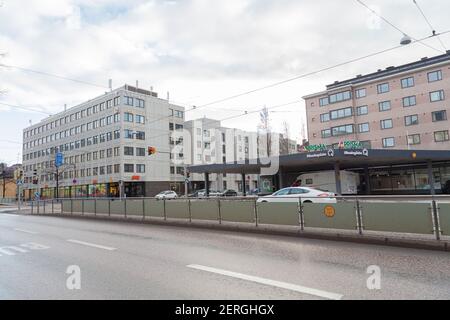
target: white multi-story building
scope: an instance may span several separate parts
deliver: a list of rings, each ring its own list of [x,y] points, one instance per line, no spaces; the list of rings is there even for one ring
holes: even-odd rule
[[[266,157],[267,155],[267,135],[255,132],[250,132],[233,128],[222,127],[220,121],[207,118],[202,118],[185,122],[185,129],[188,133],[190,140],[190,150],[184,150],[190,153],[191,165],[210,164],[214,164],[246,161]],[[220,191],[231,189],[239,192],[243,192],[242,176],[238,174],[210,174],[210,189]],[[280,144],[280,148],[276,147],[274,151],[278,154],[287,154],[296,153],[297,147],[295,140],[285,139],[279,133],[272,133],[272,143]],[[245,176],[246,192],[258,188],[259,182],[259,175],[251,174]],[[193,173],[191,177],[192,186],[194,190],[202,189],[206,186],[202,175]],[[285,151],[281,150],[285,140],[289,143]]]
[[[160,99],[155,92],[127,85],[45,119],[23,130],[23,160],[25,197],[32,197],[38,191],[42,197],[54,197],[117,196],[121,193],[127,197],[152,196],[163,190],[173,189],[181,192],[184,184],[183,169],[174,165],[170,155],[174,144],[180,145],[180,141],[173,143],[168,139],[171,127],[182,128],[184,123],[184,108],[170,103],[166,100]],[[55,159],[58,153],[63,154],[64,162],[56,174]],[[157,153],[149,155],[150,147],[156,148]],[[182,150],[179,155],[183,157]]]

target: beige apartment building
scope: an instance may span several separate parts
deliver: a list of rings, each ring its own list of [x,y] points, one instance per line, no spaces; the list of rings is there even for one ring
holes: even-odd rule
[[[352,79],[336,82],[327,86],[325,91],[305,96],[309,139],[309,144],[316,145],[323,144],[328,147],[335,146],[344,141],[361,141],[365,147],[373,149],[450,150],[450,140],[449,136],[450,124],[448,120],[450,109],[450,50],[446,54],[430,58],[423,58],[419,61],[395,67],[391,67],[366,75],[359,75]]]

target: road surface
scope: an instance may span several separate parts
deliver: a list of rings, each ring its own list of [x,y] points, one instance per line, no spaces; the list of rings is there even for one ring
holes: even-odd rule
[[[450,299],[450,253],[443,252],[288,237],[158,225],[52,217],[24,216],[0,212],[0,299],[226,299]],[[373,265],[380,267],[380,290],[369,290],[367,286],[368,267]],[[74,283],[82,286],[78,291]]]

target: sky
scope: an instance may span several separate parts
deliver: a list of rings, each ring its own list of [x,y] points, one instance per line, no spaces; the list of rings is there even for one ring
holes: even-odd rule
[[[21,161],[22,131],[31,122],[36,123],[50,114],[62,111],[66,103],[69,108],[100,95],[107,90],[108,80],[112,78],[114,89],[127,83],[133,85],[138,81],[141,88],[153,88],[164,99],[170,91],[170,100],[189,109],[291,78],[397,46],[403,32],[418,40],[431,35],[431,30],[411,0],[362,0],[371,8],[395,25],[401,32],[378,18],[355,0],[97,0],[0,0],[0,162],[11,164]],[[287,129],[292,139],[304,138],[305,108],[302,96],[324,90],[327,84],[382,69],[441,54],[444,48],[436,37],[425,41],[426,45],[415,43],[376,56],[335,68],[277,86],[185,113],[187,120],[203,117],[221,119],[266,107],[272,107],[296,102],[270,111],[271,128],[282,133]],[[449,13],[450,0],[416,0],[437,32],[450,31]],[[255,131],[260,121],[258,112],[223,122],[223,126]],[[18,67],[61,76],[57,78],[2,65]],[[445,47],[450,48],[450,32],[440,37]],[[8,107],[1,103],[42,111],[45,113]],[[79,79],[83,83],[65,80],[61,78]]]

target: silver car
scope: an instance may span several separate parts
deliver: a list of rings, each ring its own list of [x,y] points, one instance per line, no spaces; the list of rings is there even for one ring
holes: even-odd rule
[[[258,198],[257,202],[261,203],[268,202],[298,202],[300,198],[302,203],[337,203],[335,196],[337,196],[333,193],[306,187],[290,187],[278,191],[271,195]]]

